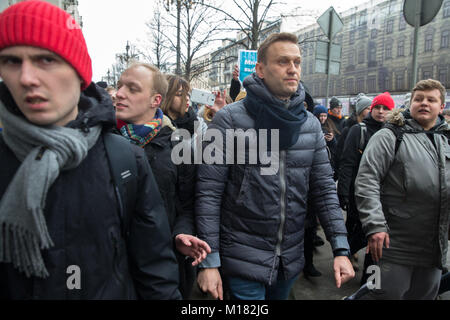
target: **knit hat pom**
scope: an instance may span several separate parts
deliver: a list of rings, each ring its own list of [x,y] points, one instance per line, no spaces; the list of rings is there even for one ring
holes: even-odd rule
[[[56,6],[45,1],[34,0],[20,2],[5,9],[0,15],[0,50],[8,47],[21,45],[32,46],[42,48],[53,52],[61,57],[66,61],[76,70],[83,82],[81,89],[84,90],[90,85],[92,78],[92,64],[81,29],[70,14]]]
[[[395,103],[389,92],[385,92],[375,97],[372,102],[370,111],[371,110],[372,112],[373,107],[380,105],[385,106],[390,110],[393,110],[395,107]]]

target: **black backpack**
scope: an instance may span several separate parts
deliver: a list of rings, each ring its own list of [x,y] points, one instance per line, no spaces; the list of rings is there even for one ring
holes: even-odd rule
[[[119,204],[119,217],[121,224],[122,234],[124,238],[128,237],[129,232],[130,218],[132,217],[136,202],[136,196],[138,187],[137,176],[137,165],[131,143],[125,138],[119,135],[111,133],[105,133],[103,137],[110,169],[113,180],[116,197]]]
[[[358,149],[361,154],[362,154],[367,144],[366,139],[367,126],[366,125],[364,122],[360,122],[359,124],[360,128],[360,136],[359,149]]]

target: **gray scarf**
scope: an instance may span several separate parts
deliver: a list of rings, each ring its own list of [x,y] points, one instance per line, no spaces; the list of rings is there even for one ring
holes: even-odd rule
[[[86,134],[78,129],[54,126],[39,126],[32,124],[24,118],[13,114],[0,102],[0,119],[3,124],[3,139],[8,146],[22,163],[0,201],[0,262],[12,263],[15,268],[25,273],[27,277],[34,276],[44,278],[49,276],[41,254],[41,250],[50,248],[54,245],[48,232],[45,218],[43,213],[48,190],[59,175],[60,171],[75,168],[83,161],[89,150],[97,141],[101,131],[101,126],[92,127]]]

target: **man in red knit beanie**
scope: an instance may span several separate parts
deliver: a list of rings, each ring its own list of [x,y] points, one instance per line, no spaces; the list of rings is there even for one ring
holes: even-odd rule
[[[374,120],[378,121],[379,122],[384,122],[386,117],[387,113],[395,108],[395,103],[389,92],[384,92],[374,98],[370,107],[371,114]]]
[[[120,137],[107,133],[115,124],[114,108],[107,93],[91,82],[92,72],[91,60],[81,30],[70,15],[61,9],[45,1],[29,0],[11,6],[0,14],[0,77],[4,80],[0,85],[0,120],[3,125],[0,142],[0,299],[179,299],[177,262],[173,251],[170,230],[159,191],[143,151]],[[136,185],[134,203],[122,198],[113,183],[106,150],[106,141],[115,140],[121,146],[119,160],[127,156],[136,166],[132,181]],[[130,205],[122,208],[121,200]]]

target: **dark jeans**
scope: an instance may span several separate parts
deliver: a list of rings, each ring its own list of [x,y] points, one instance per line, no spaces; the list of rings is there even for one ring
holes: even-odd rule
[[[347,238],[349,243],[351,254],[352,255],[359,251],[361,249],[367,246],[367,240],[364,233],[362,229],[362,225],[359,218],[359,213],[353,200],[350,200],[347,212],[346,227],[348,234]]]
[[[450,291],[450,272],[446,272],[448,273],[443,274],[440,281],[440,285],[438,294],[440,294],[444,293],[448,291]]]
[[[287,300],[292,287],[297,279],[298,275],[291,279],[284,279],[281,263],[280,265],[276,282],[269,286],[263,283],[249,280],[237,277],[231,277],[229,276],[225,277],[226,284],[231,300]]]
[[[304,247],[305,267],[313,264],[314,243],[314,238],[316,234],[316,226],[311,227],[305,228],[304,239]]]
[[[196,278],[196,271],[197,267],[192,266],[193,259],[191,258],[186,259],[185,257],[177,253],[177,257],[179,270],[179,289],[182,296],[184,300],[190,299],[192,291]]]

